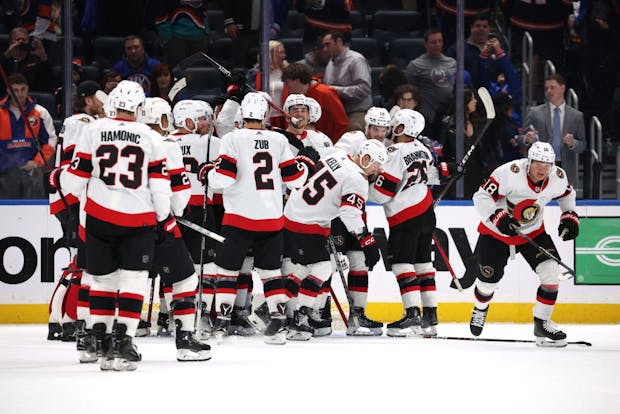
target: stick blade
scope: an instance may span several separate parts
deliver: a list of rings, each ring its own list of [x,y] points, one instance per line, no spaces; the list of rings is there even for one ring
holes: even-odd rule
[[[187,86],[187,81],[185,77],[183,77],[173,85],[169,92],[168,97],[172,103],[172,100],[173,102],[176,96],[181,90]]]
[[[494,119],[496,115],[495,110],[492,99],[488,91],[485,87],[480,87],[477,92],[479,97],[483,104],[485,109],[487,119]]]

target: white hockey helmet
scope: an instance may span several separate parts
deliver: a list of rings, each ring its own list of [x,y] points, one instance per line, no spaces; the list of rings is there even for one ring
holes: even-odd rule
[[[267,115],[269,108],[266,98],[261,93],[255,92],[251,92],[246,94],[241,103],[241,110],[243,119],[249,119],[263,121]]]
[[[194,127],[190,132],[195,132],[198,127],[198,121],[200,117],[207,117],[203,103],[205,102],[193,100],[182,100],[175,105],[173,109],[174,123],[176,127],[187,129],[186,120],[190,119],[194,122]]]
[[[141,85],[136,82],[126,80],[122,80],[116,87],[110,95],[113,98],[108,97],[109,107],[135,113],[137,112],[140,106],[144,104],[145,98],[145,94]]]
[[[289,94],[285,101],[283,108],[286,113],[290,112],[291,107],[298,105],[301,105],[306,106],[309,112],[310,108],[308,102],[305,95],[301,94]]]
[[[154,124],[159,126],[164,131],[170,132],[174,129],[173,122],[172,109],[167,101],[158,97],[150,97],[145,99],[145,102],[138,112],[137,117],[137,121],[147,124]],[[164,115],[167,117],[168,123],[165,129],[162,123],[162,119]]]
[[[195,101],[202,109],[208,121],[212,121],[214,114],[214,112],[212,108],[209,103],[206,102],[201,100],[195,100]]]
[[[531,163],[531,161],[538,161],[546,163],[555,163],[555,153],[553,148],[551,144],[546,142],[537,141],[532,144],[528,152],[528,163]]]
[[[358,154],[360,158],[360,163],[363,168],[368,168],[376,162],[383,166],[387,162],[388,156],[387,149],[382,143],[377,140],[373,139],[368,139],[361,145],[359,149]],[[367,154],[370,159],[366,165],[361,164],[363,159]]]
[[[425,120],[423,115],[415,110],[407,109],[401,109],[394,114],[391,123],[394,136],[398,136],[405,135],[414,138],[418,136],[425,128]],[[400,132],[396,133],[396,131],[401,124],[404,128]]]
[[[313,124],[315,123],[321,118],[322,114],[322,109],[319,103],[313,98],[306,96],[307,106],[308,104],[309,110],[309,123]]]
[[[372,125],[384,127],[389,128],[391,119],[388,111],[384,108],[375,107],[371,107],[366,113],[364,118],[366,125],[366,130]]]

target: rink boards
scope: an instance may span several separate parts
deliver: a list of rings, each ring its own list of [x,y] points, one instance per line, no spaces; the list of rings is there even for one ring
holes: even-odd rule
[[[548,233],[552,236],[563,262],[573,268],[577,265],[577,278],[562,282],[553,318],[559,322],[584,323],[620,323],[620,233],[618,225],[620,218],[620,201],[585,201],[578,203],[578,212],[583,219],[578,243],[561,241],[557,235],[560,211],[556,204],[545,208],[545,223]],[[68,263],[69,253],[60,243],[61,229],[57,220],[49,214],[47,203],[34,201],[26,204],[6,202],[0,205],[2,224],[0,228],[0,253],[3,257],[0,272],[0,323],[42,323],[47,321],[47,304],[63,267]],[[452,280],[438,254],[435,261],[440,321],[468,322],[471,314],[475,266],[466,272],[465,262],[469,262],[476,245],[479,216],[470,202],[445,202],[437,208],[437,235],[464,289],[461,293],[451,284]],[[504,277],[494,297],[489,315],[490,321],[529,322],[539,280],[523,259],[518,255],[506,267]],[[369,302],[368,313],[376,319],[390,321],[400,317],[402,310],[398,288],[393,273],[387,270],[385,262],[380,262],[369,276]],[[370,204],[367,208],[369,228],[373,229],[380,244],[385,247],[383,235],[387,236],[389,231],[382,207]],[[336,274],[332,284],[341,302],[346,302],[339,278]],[[255,275],[254,293],[262,293],[262,285]]]

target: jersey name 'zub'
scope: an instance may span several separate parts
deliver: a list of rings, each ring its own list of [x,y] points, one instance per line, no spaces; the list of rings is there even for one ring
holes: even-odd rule
[[[170,213],[171,188],[166,165],[166,157],[161,136],[144,124],[136,122],[105,118],[92,123],[76,146],[74,157],[68,170],[60,176],[62,189],[66,189],[74,194],[80,194],[88,183],[85,210],[87,214],[100,220],[120,226],[131,227],[151,226],[167,217]]]
[[[264,130],[238,129],[226,134],[222,139],[220,155],[216,163],[216,168],[210,171],[208,177],[209,187],[222,189],[225,214],[222,224],[253,231],[274,231],[281,230],[283,226],[283,182],[292,188],[301,187],[307,178],[307,168],[293,157],[288,142],[284,136],[276,132]]]
[[[432,195],[427,185],[431,169],[435,169],[430,150],[418,140],[394,144],[388,148],[389,157],[382,173],[378,176],[370,190],[370,199],[382,204],[390,227],[397,225],[422,214],[432,206]]]
[[[474,205],[483,219],[477,230],[482,234],[488,234],[509,244],[525,244],[526,240],[518,236],[510,237],[503,234],[492,224],[489,218],[497,209],[506,209],[521,225],[521,231],[533,238],[544,231],[543,214],[544,208],[551,200],[556,199],[562,211],[574,211],[576,195],[569,183],[564,170],[556,166],[552,166],[549,176],[541,185],[535,185],[527,176],[527,158],[509,162],[497,168],[488,179],[473,196]]]
[[[330,233],[331,220],[339,216],[349,231],[358,234],[362,232],[364,225],[362,217],[365,207],[368,190],[368,182],[361,169],[350,159],[344,151],[333,149],[328,156],[322,157],[314,174],[304,186],[292,193],[284,208],[285,220],[285,227],[293,232],[309,234],[320,234],[326,236]]]

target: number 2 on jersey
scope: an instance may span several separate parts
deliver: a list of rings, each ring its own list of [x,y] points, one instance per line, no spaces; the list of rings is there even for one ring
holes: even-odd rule
[[[253,163],[259,165],[254,172],[256,187],[259,190],[274,190],[274,184],[273,179],[266,177],[272,172],[273,168],[273,160],[271,156],[268,152],[259,152],[254,155],[253,159]]]

